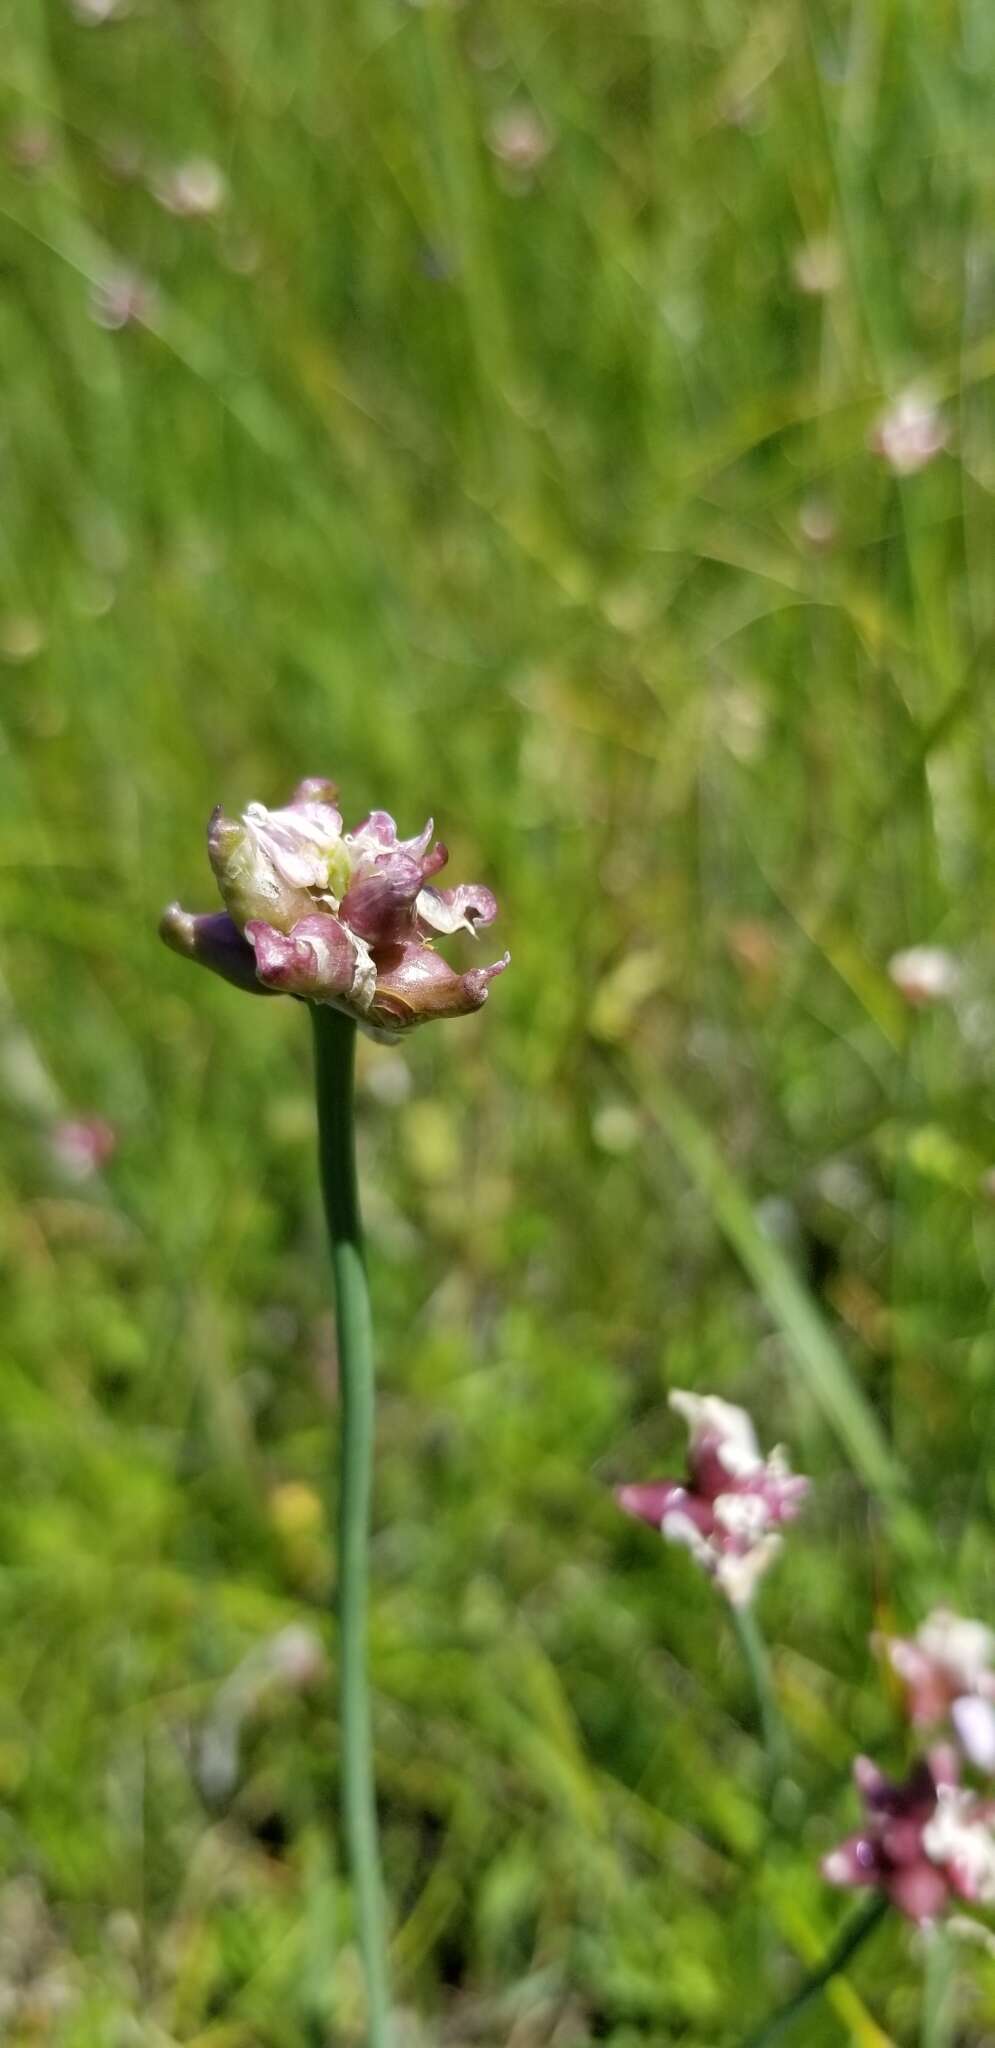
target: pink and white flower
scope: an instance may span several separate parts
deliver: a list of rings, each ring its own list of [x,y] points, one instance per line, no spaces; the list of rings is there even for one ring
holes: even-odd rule
[[[869,447],[884,460],[895,476],[906,477],[923,470],[948,444],[949,430],[943,415],[926,392],[911,387],[897,396],[878,419],[869,437]]]
[[[300,784],[285,807],[274,810],[252,802],[239,820],[228,818],[219,805],[208,831],[208,852],[226,910],[197,916],[174,904],[165,912],[159,929],[167,944],[242,988],[261,993],[286,993],[340,1009],[375,1037],[392,1040],[419,1022],[471,1013],[485,1002],[491,980],[508,965],[508,958],[459,974],[434,950],[434,939],[490,924],[498,913],[492,892],[474,884],[439,890],[433,879],[449,858],[445,846],[432,843],[432,820],[417,836],[403,841],[390,814],[375,810],[351,832],[345,832],[333,785],[316,777]]]
[[[853,1774],[865,1808],[864,1825],[823,1859],[822,1873],[830,1883],[847,1888],[877,1888],[908,1918],[921,1923],[932,1922],[954,1902],[988,1906],[995,1902],[995,1803],[960,1787],[955,1753],[938,1746],[916,1764],[906,1779],[897,1783],[887,1778],[869,1758],[857,1757]]]
[[[934,1608],[911,1638],[880,1636],[876,1642],[904,1687],[906,1712],[913,1726],[934,1728],[949,1721],[967,1760],[984,1773],[995,1774],[995,1633],[983,1622],[961,1616],[946,1607]]]
[[[922,1007],[934,1002],[948,1000],[957,994],[961,980],[959,964],[952,954],[942,947],[923,944],[898,951],[888,960],[888,974],[894,985],[909,1004],[915,1007]]]
[[[52,1128],[49,1141],[52,1159],[67,1179],[81,1183],[95,1177],[117,1150],[117,1133],[107,1120],[97,1115],[62,1118]]]
[[[766,1458],[761,1452],[751,1418],[745,1411],[716,1396],[673,1390],[669,1404],[684,1418],[689,1430],[687,1479],[618,1486],[615,1498],[624,1511],[658,1528],[665,1540],[685,1545],[734,1606],[751,1601],[758,1581],[780,1549],[782,1526],[795,1518],[809,1489],[809,1479],[791,1472],[784,1450],[777,1446]]]

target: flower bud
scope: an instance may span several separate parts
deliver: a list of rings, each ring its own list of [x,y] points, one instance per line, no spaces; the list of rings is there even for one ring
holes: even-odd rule
[[[227,912],[195,914],[185,911],[179,903],[173,903],[163,912],[159,927],[160,936],[172,950],[207,967],[235,986],[254,994],[271,993],[257,980],[255,954]]]
[[[478,885],[463,884],[447,890],[423,888],[418,895],[416,905],[419,923],[423,931],[449,935],[464,929],[475,937],[478,926],[490,925],[498,914],[497,902],[491,891]]]
[[[288,935],[262,922],[251,919],[245,934],[253,951],[258,978],[270,991],[306,997],[313,1001],[336,1003],[344,1000],[365,1012],[369,1007],[375,984],[375,970],[365,944],[334,916],[317,914],[302,918]]]
[[[241,931],[253,918],[285,932],[318,909],[336,910],[349,881],[349,861],[341,834],[341,820],[335,808],[319,800],[306,799],[276,812],[260,804],[250,804],[240,821],[229,819],[219,805],[212,816],[208,836],[209,855],[225,905]]]
[[[852,1772],[865,1809],[862,1827],[822,1859],[822,1873],[829,1883],[845,1887],[869,1887],[879,1890],[907,1917],[920,1923],[933,1922],[943,1910],[960,1900],[988,1905],[995,1902],[995,1807],[958,1784],[956,1755],[940,1744],[919,1760],[902,1782],[891,1781],[866,1757],[857,1757]]]
[[[490,981],[505,970],[511,961],[508,953],[492,965],[458,974],[426,944],[406,943],[386,948],[377,963],[376,996],[370,1021],[391,1033],[431,1019],[461,1016],[479,1009],[487,999]]]
[[[376,1037],[395,1038],[416,1023],[471,1013],[486,1001],[490,981],[508,965],[510,956],[461,974],[435,953],[433,939],[491,923],[498,909],[490,890],[466,883],[444,891],[426,885],[448,861],[444,844],[432,846],[433,820],[411,839],[401,840],[391,814],[373,810],[354,831],[344,834],[335,785],[317,776],[301,781],[282,810],[250,802],[240,819],[230,819],[219,805],[210,821],[207,849],[228,914],[195,918],[175,904],[164,915],[160,932],[173,949],[210,967],[238,986],[258,992],[286,993],[340,1008]]]

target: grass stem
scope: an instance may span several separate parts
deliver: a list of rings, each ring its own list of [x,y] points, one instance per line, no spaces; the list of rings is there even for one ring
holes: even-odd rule
[[[766,1754],[769,1781],[771,1788],[785,1768],[787,1747],[785,1730],[775,1694],[768,1650],[752,1605],[729,1602],[729,1611],[755,1693]]]
[[[743,2048],[767,2048],[782,2037],[800,2014],[846,1966],[884,1917],[890,1903],[882,1896],[876,1893],[860,1912],[851,1919],[824,1960],[805,1980],[790,2000],[756,2032],[749,2036]]]
[[[363,1248],[355,1155],[353,1079],[356,1025],[327,1006],[311,1005],[314,1032],[320,1175],[333,1264],[341,1401],[341,1452],[338,1509],[338,1604],[343,1823],[368,2000],[369,2048],[391,2048],[390,1999],[384,1898],[379,1855],[367,1662],[368,1550],[374,1440],[374,1379],[371,1311]]]
[[[947,1932],[939,1925],[926,1932],[923,1968],[923,1991],[920,2048],[949,2048],[953,2038],[953,2004],[952,1995],[953,1963],[952,1942]]]

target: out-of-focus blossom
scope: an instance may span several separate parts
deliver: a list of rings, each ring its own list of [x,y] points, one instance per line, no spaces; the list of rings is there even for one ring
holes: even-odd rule
[[[101,138],[99,146],[100,161],[103,169],[108,176],[123,184],[133,183],[142,175],[145,165],[145,147],[143,141],[136,135],[124,132],[111,132]]]
[[[242,1730],[271,1694],[292,1694],[310,1691],[324,1676],[327,1664],[319,1637],[307,1625],[291,1623],[252,1649],[227,1677],[215,1698],[213,1711],[200,1739],[196,1773],[204,1793],[215,1800],[227,1796],[237,1781]]]
[[[686,1546],[734,1606],[750,1603],[758,1581],[779,1550],[782,1526],[795,1518],[810,1487],[807,1478],[791,1472],[782,1448],[762,1456],[749,1414],[718,1397],[673,1390],[669,1403],[685,1420],[689,1428],[688,1480],[623,1485],[615,1490],[621,1509],[659,1529],[665,1539]]]
[[[838,537],[838,523],[832,507],[824,498],[812,496],[805,499],[800,506],[798,516],[798,528],[801,539],[810,548],[818,552],[827,551],[833,547]]]
[[[995,1633],[984,1624],[943,1607],[934,1609],[911,1638],[880,1637],[877,1642],[903,1685],[907,1714],[915,1727],[936,1727],[949,1720],[967,1759],[984,1773],[995,1773]]]
[[[0,1888],[0,2035],[4,2040],[43,2039],[60,2030],[66,2014],[78,1998],[79,1990],[72,1958],[61,1942],[58,1927],[35,1876],[19,1874]]]
[[[45,633],[40,621],[33,614],[17,613],[0,617],[0,660],[16,665],[32,660],[42,651],[45,645]]]
[[[226,235],[221,246],[221,257],[227,269],[237,276],[247,278],[258,272],[262,258],[262,249],[257,239],[248,231],[236,229]]]
[[[98,26],[122,17],[127,11],[128,0],[70,0],[71,11],[79,22],[88,26]]]
[[[984,1905],[995,1903],[995,1803],[981,1799],[957,1784],[957,1759],[952,1751],[938,1747],[917,1763],[905,1781],[893,1783],[866,1756],[856,1759],[853,1775],[865,1809],[864,1825],[825,1857],[821,1868],[828,1882],[844,1887],[869,1887],[881,1890],[899,1910],[915,1922],[932,1922],[955,1900]]]
[[[782,951],[779,936],[770,924],[759,918],[743,918],[733,922],[726,932],[726,942],[730,956],[747,981],[766,990],[773,984],[781,963]]]
[[[154,197],[165,210],[183,218],[205,218],[220,212],[227,200],[228,188],[224,173],[214,161],[206,157],[195,156],[161,171],[151,180],[151,189]]]
[[[947,1000],[956,994],[960,984],[960,968],[955,958],[943,948],[927,945],[918,945],[895,953],[888,962],[888,975],[907,1002],[918,1007],[933,1002]]]
[[[828,294],[840,285],[843,274],[842,254],[838,243],[832,236],[815,236],[796,250],[792,264],[793,276],[798,289],[807,295],[817,296]]]
[[[192,915],[174,904],[165,912],[159,929],[167,944],[247,990],[295,995],[340,1009],[376,1037],[392,1039],[419,1022],[470,1013],[486,1001],[490,981],[507,966],[509,956],[459,975],[435,950],[435,939],[491,923],[498,911],[492,892],[474,884],[439,890],[431,882],[448,858],[444,845],[432,845],[432,821],[414,838],[400,841],[393,817],[376,810],[351,832],[345,832],[333,785],[316,778],[301,783],[286,806],[275,811],[253,802],[240,819],[229,819],[219,806],[209,823],[208,852],[228,915]]]
[[[924,392],[911,389],[899,395],[879,418],[871,432],[868,444],[872,451],[883,458],[895,475],[902,477],[914,474],[926,467],[948,445],[949,428],[938,408]]]
[[[52,129],[40,121],[25,121],[8,130],[5,139],[5,152],[8,160],[14,169],[27,177],[44,170],[53,160],[55,153],[55,139]]]
[[[94,1177],[109,1160],[117,1149],[117,1135],[112,1125],[100,1116],[61,1119],[52,1129],[49,1142],[53,1158],[66,1177],[81,1183]]]
[[[431,282],[444,284],[452,282],[459,272],[459,260],[455,252],[440,243],[428,243],[422,246],[418,256],[418,267],[422,275]]]
[[[527,104],[508,105],[494,116],[488,128],[488,141],[491,151],[504,167],[524,179],[529,178],[545,161],[552,149],[552,136],[535,110]]]
[[[146,323],[154,312],[157,298],[154,286],[133,271],[122,269],[108,274],[93,284],[90,297],[90,313],[96,324],[110,331],[120,331],[127,327]]]

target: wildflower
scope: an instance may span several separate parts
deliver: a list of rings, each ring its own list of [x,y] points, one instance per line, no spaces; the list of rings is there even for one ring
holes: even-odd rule
[[[813,495],[806,498],[800,506],[798,516],[798,528],[801,539],[810,548],[816,551],[824,551],[832,548],[838,537],[838,523],[832,507],[825,499]]]
[[[749,1414],[717,1397],[673,1390],[669,1403],[685,1420],[689,1429],[688,1482],[672,1481],[620,1486],[615,1497],[624,1511],[657,1527],[666,1540],[684,1544],[734,1605],[749,1604],[757,1582],[780,1549],[780,1526],[794,1519],[810,1486],[807,1478],[792,1474],[781,1447],[763,1458]]]
[[[968,1761],[987,1773],[995,1772],[995,1633],[985,1625],[942,1607],[934,1609],[911,1638],[880,1637],[878,1643],[904,1687],[907,1713],[913,1725],[929,1727],[949,1720]]]
[[[916,473],[928,465],[948,444],[949,430],[939,410],[923,392],[910,389],[898,396],[880,417],[871,433],[868,444],[872,451],[882,457],[896,476],[905,477]]]
[[[488,129],[488,143],[492,153],[508,171],[527,180],[546,160],[553,145],[551,135],[535,110],[524,104],[507,106],[495,115]]]
[[[792,262],[793,277],[798,289],[806,295],[817,296],[829,294],[841,284],[843,276],[842,254],[838,242],[828,234],[813,238],[796,249]]]
[[[97,26],[112,20],[121,18],[126,11],[126,0],[70,0],[71,9],[77,21],[85,25]]]
[[[50,1148],[53,1159],[69,1180],[83,1182],[94,1177],[113,1155],[117,1147],[117,1136],[112,1126],[100,1116],[61,1119],[56,1123],[50,1135]]]
[[[8,160],[14,169],[26,177],[42,172],[50,165],[55,155],[56,145],[52,130],[41,121],[26,121],[8,130],[5,139],[5,149]]]
[[[101,137],[98,147],[101,166],[108,177],[125,185],[134,182],[142,175],[145,162],[145,149],[143,141],[136,135],[118,131],[112,131]]]
[[[202,1791],[215,1801],[229,1795],[238,1779],[242,1730],[272,1696],[300,1694],[314,1688],[325,1674],[326,1661],[322,1645],[314,1631],[302,1624],[289,1624],[252,1648],[229,1674],[218,1691],[210,1717],[200,1737],[196,1761],[197,1774]]]
[[[879,1888],[901,1912],[916,1922],[930,1922],[954,1900],[986,1905],[995,1903],[995,1802],[982,1800],[957,1784],[957,1761],[950,1751],[938,1747],[918,1762],[902,1783],[891,1782],[868,1757],[859,1757],[854,1764],[854,1778],[866,1809],[863,1828],[846,1839],[823,1860],[822,1873],[829,1882],[844,1887]]]
[[[45,642],[45,633],[40,621],[33,614],[10,614],[0,618],[0,660],[13,665],[18,665],[31,660],[44,650]]]
[[[216,163],[205,157],[192,157],[162,171],[153,179],[151,188],[154,197],[166,211],[183,218],[205,218],[219,212],[226,202],[228,189],[224,174]]]
[[[459,975],[434,950],[434,939],[490,924],[498,912],[492,892],[472,884],[441,890],[430,883],[449,858],[443,844],[432,845],[432,821],[414,838],[400,841],[393,817],[376,810],[351,832],[345,832],[333,785],[318,778],[301,782],[286,806],[273,810],[252,802],[239,820],[229,819],[219,806],[210,820],[207,849],[228,914],[192,915],[174,903],[165,912],[159,929],[167,944],[251,992],[285,993],[330,1005],[353,1017],[371,1036],[391,1040],[419,1022],[471,1013],[486,1001],[490,981],[508,965],[509,956]]]
[[[960,971],[956,959],[943,948],[927,945],[917,945],[895,953],[888,962],[888,976],[909,1004],[919,1006],[951,998],[957,992],[960,982]]]
[[[90,313],[96,324],[110,331],[119,331],[129,326],[146,324],[155,310],[156,296],[154,287],[131,270],[118,270],[107,274],[93,284],[90,297]]]

